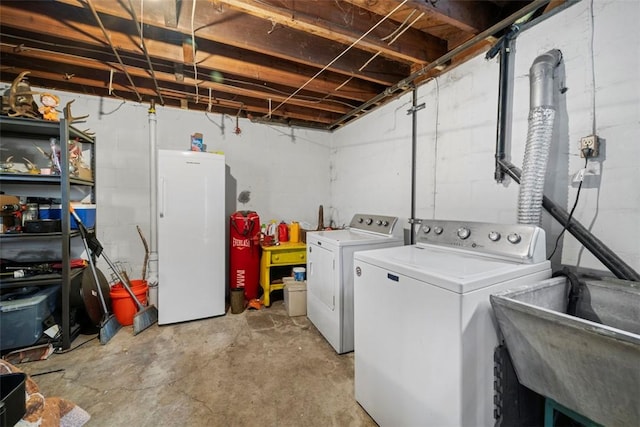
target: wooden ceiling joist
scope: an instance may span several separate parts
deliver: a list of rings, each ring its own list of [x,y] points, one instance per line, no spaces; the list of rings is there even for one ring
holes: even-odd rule
[[[360,10],[346,11],[339,9],[339,2],[332,2],[329,6],[322,8],[317,8],[317,2],[292,2],[288,4],[289,8],[282,7],[282,3],[273,1],[265,0],[258,2],[251,0],[215,0],[231,8],[283,26],[322,37],[326,39],[337,41],[348,46],[373,29],[371,35],[358,42],[358,47],[375,54],[379,52],[382,56],[401,61],[426,64],[445,53],[446,49],[441,40],[409,28],[404,33],[402,46],[390,44],[382,39],[387,36],[394,33],[398,28],[392,21],[384,19],[385,15],[380,16],[369,14],[370,20],[348,20],[349,14],[363,14]]]
[[[68,76],[78,76],[89,75],[95,77],[103,76],[103,82],[107,82],[113,69],[117,74],[122,72],[118,63],[109,62],[70,56],[61,57],[57,54],[40,51],[25,49],[20,54],[23,60],[12,57],[14,50],[11,46],[3,44],[0,49],[12,63],[29,67],[34,71],[43,71],[57,68],[59,76],[51,81],[71,80]],[[247,108],[266,99],[271,99],[275,102],[281,102],[287,97],[281,93],[270,92],[256,84],[243,86],[225,84],[223,78],[220,82],[210,81],[197,82],[200,89],[212,89],[218,98],[231,98],[240,96],[248,98],[254,98],[253,102],[247,102]],[[320,95],[309,92],[302,92],[299,97],[292,99],[290,104],[302,107],[314,106],[320,110],[334,113],[343,114],[353,107],[348,105],[346,101],[337,100],[333,103],[329,99],[317,106]],[[175,83],[175,74],[157,71],[156,75],[161,85]],[[189,77],[182,80],[184,92],[196,86],[196,81]],[[130,69],[130,74],[136,78],[146,78],[149,73],[139,69]],[[101,83],[97,80],[93,82],[97,86]],[[59,66],[64,63],[66,67]]]
[[[28,82],[39,87],[144,102],[154,102],[167,106],[245,116],[255,121],[330,130],[337,129],[386,103],[432,77],[436,77],[491,47],[511,21],[535,11],[536,17],[564,4],[566,0],[265,0],[0,0],[0,78],[9,84],[22,70],[30,71]]]
[[[231,73],[245,77],[273,82],[297,88],[305,83],[315,70],[309,69],[304,76],[301,65],[285,67],[281,64],[277,64],[272,60],[270,64],[260,65],[259,60],[252,58],[250,62],[233,58],[229,55],[223,55],[229,47],[220,46],[214,50],[222,51],[223,54],[209,54],[203,50],[198,50],[196,54],[197,65],[205,70],[214,70],[222,74]],[[96,47],[105,47],[105,42],[90,34],[91,24],[76,23],[71,27],[52,18],[43,18],[43,24],[47,27],[40,32],[51,38],[62,37],[73,42],[81,43]],[[182,62],[184,53],[182,45],[173,44],[165,41],[146,39],[147,49],[152,57],[174,62]],[[355,81],[344,86],[340,91],[340,96],[355,100],[365,100],[376,94],[376,87]],[[140,55],[141,51],[137,41],[126,33],[111,31],[110,38],[119,51],[135,55]],[[14,9],[8,9],[3,15],[10,19],[10,26],[27,32],[32,29],[30,12]],[[324,78],[315,80],[306,89],[321,92],[332,92],[347,79],[336,75],[329,75]],[[249,52],[242,55],[246,57],[254,57],[258,54]],[[203,78],[209,73],[202,73]],[[278,65],[283,69],[278,69]]]
[[[197,40],[206,40],[220,44],[275,57],[287,61],[295,61],[312,67],[321,68],[330,62],[344,50],[345,45],[329,41],[313,35],[282,27],[275,30],[274,37],[269,37],[273,29],[270,21],[232,11],[221,12],[208,1],[198,1],[198,13],[194,16],[193,29],[191,25],[191,0],[180,1],[181,8],[178,24],[175,30],[185,36],[180,39],[191,38],[191,32],[195,34]],[[400,62],[395,62],[389,59],[379,58],[369,62],[372,56],[369,52],[353,51],[332,65],[328,70],[349,76],[356,75],[362,79],[381,84],[389,84],[408,73],[409,66]],[[112,0],[91,0],[94,6],[99,13],[126,20],[131,20],[131,13]],[[150,27],[164,28],[164,16],[161,12],[161,2],[147,2],[145,6],[143,22]],[[82,8],[82,2],[75,0],[58,0],[57,2],[78,8]],[[359,70],[363,64],[368,64],[363,70]],[[147,28],[144,33],[148,34],[152,28]]]

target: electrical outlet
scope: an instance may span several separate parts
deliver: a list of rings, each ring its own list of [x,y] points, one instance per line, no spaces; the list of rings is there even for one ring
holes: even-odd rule
[[[591,135],[586,137],[581,138],[580,143],[580,157],[584,158],[586,157],[591,158],[599,156],[599,139],[597,135]]]

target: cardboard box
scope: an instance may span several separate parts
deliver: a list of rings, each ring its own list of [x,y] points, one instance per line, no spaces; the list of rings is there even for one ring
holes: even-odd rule
[[[292,282],[288,282],[284,288],[284,302],[287,313],[290,317],[299,316],[304,316],[307,314],[306,295],[306,281],[294,281]]]

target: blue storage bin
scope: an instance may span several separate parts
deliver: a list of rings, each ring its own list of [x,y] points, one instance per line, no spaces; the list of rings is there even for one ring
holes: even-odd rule
[[[4,294],[0,300],[0,329],[1,335],[0,346],[1,350],[21,348],[33,345],[39,340],[43,332],[43,321],[55,312],[61,285],[52,285],[42,288],[20,288],[15,291]]]
[[[78,215],[85,226],[85,227],[90,228],[95,227],[96,219],[96,204],[79,204],[71,203],[75,211]],[[39,212],[39,219],[61,219],[61,205],[52,205],[49,207],[41,204]],[[72,216],[70,219],[70,225],[71,229],[78,229],[77,223]]]

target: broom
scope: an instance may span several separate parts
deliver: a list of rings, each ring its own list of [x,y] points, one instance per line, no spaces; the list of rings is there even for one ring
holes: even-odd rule
[[[87,230],[80,222],[72,207],[70,207],[72,213],[79,225],[79,230],[87,255],[90,267],[104,313],[103,319],[100,324],[99,337],[100,343],[103,345],[107,343],[118,331],[121,327],[121,325],[113,314],[109,315],[108,309],[97,274],[92,254],[90,251],[87,239]]]
[[[146,307],[142,305],[116,267],[103,251],[103,247],[96,237],[94,233],[89,233],[72,206],[70,206],[70,211],[77,223],[81,234],[86,235],[86,241],[96,258],[102,255],[114,274],[122,284],[125,289],[129,294],[138,308],[138,312],[134,315],[133,324],[133,331],[135,335],[141,332],[157,322],[158,318],[158,312],[156,307],[152,304]]]

